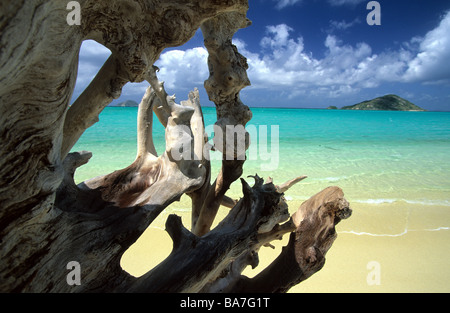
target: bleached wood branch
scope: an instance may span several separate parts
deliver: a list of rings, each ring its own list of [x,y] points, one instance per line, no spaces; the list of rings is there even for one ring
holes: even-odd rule
[[[98,116],[102,111],[113,99],[117,99],[120,96],[122,88],[128,81],[125,77],[125,73],[121,71],[118,59],[112,54],[102,67],[93,80],[78,98],[69,108],[66,115],[64,123],[63,138],[61,152],[62,159],[67,155],[86,129],[98,122]]]

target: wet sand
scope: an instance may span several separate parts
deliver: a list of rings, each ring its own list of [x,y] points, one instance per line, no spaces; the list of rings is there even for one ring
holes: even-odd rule
[[[450,211],[448,206],[426,206],[404,203],[370,204],[354,203],[350,201],[353,211],[353,216],[337,225],[338,237],[326,256],[326,262],[323,269],[302,283],[292,288],[289,292],[368,292],[450,292],[450,268],[449,264],[450,254]],[[172,243],[170,238],[164,229],[164,223],[169,213],[164,212],[129,250],[122,257],[122,267],[134,276],[143,275],[170,254]],[[279,254],[281,247],[287,243],[288,237],[286,234],[282,241],[272,242],[277,249],[263,248],[260,252],[260,264],[255,270],[245,269],[244,274],[251,277],[255,275],[272,261]],[[171,208],[171,212],[181,216],[185,226],[190,227],[190,211],[182,209],[185,205],[185,200]],[[302,201],[289,201],[290,211],[294,212]],[[219,216],[224,216],[228,210],[222,207]]]

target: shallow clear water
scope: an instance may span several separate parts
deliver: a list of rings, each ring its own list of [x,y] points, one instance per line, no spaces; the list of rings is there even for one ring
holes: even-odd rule
[[[450,112],[407,112],[286,109],[252,108],[253,116],[247,127],[257,135],[252,137],[253,155],[245,162],[244,176],[257,174],[265,178],[271,176],[277,184],[300,175],[309,175],[290,197],[294,200],[306,199],[329,185],[338,185],[345,191],[347,199],[356,202],[374,204],[401,201],[408,203],[450,206]],[[134,160],[136,152],[136,128],[137,108],[107,108],[101,113],[99,122],[86,131],[72,151],[87,150],[93,152],[93,157],[89,163],[78,170],[75,177],[78,182],[128,166]],[[164,129],[155,118],[154,133],[155,146],[160,154],[164,149]],[[206,125],[213,125],[216,119],[215,108],[203,108]],[[230,192],[238,194],[241,187],[236,182]],[[262,145],[260,140],[265,138],[263,130],[267,130],[267,145]],[[221,162],[213,161],[214,173],[218,171]],[[278,124],[279,137],[270,138],[275,132]]]

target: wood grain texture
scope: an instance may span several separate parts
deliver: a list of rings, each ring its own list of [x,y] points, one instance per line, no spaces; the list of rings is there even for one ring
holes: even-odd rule
[[[248,5],[247,0],[107,0],[81,0],[81,25],[69,26],[66,21],[66,0],[6,1],[0,5],[0,292],[166,292],[285,291],[321,268],[325,254],[335,238],[334,224],[351,214],[341,190],[335,187],[318,194],[303,204],[291,218],[282,193],[306,177],[300,177],[277,186],[256,176],[253,188],[241,178],[243,197],[238,201],[225,195],[231,184],[241,177],[249,140],[246,131],[242,140],[230,143],[226,135],[227,126],[243,128],[252,116],[250,109],[240,101],[239,92],[250,84],[246,71],[249,65],[231,41],[236,30],[251,25],[246,16]],[[76,169],[87,163],[92,156],[91,152],[70,152],[84,131],[98,121],[98,116],[111,101],[119,97],[125,83],[147,81],[150,85],[139,104],[136,160],[127,167],[76,185],[73,178]],[[210,77],[205,81],[205,88],[217,111],[216,127],[223,132],[213,138],[215,148],[225,156],[219,176],[212,182],[209,158],[209,145],[197,89],[189,93],[187,100],[176,103],[176,99],[168,95],[153,66],[163,49],[180,45],[188,41],[201,27],[209,54]],[[167,219],[166,228],[173,241],[173,251],[167,259],[139,279],[131,276],[120,268],[120,258],[162,211],[184,194],[192,198],[192,230],[186,228],[179,217],[172,215]],[[80,46],[85,39],[92,39],[110,49],[111,55],[88,87],[70,107],[69,103],[75,86]],[[247,265],[257,266],[259,248],[290,233],[291,240],[278,259],[253,280],[240,275]],[[165,129],[166,150],[158,156],[152,142],[153,112]],[[81,267],[81,284],[72,286],[67,283],[67,263],[77,261]],[[221,203],[232,209],[216,228],[210,229]]]

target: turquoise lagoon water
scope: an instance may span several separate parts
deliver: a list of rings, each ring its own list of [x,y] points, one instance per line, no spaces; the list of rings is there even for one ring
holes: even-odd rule
[[[272,176],[275,183],[280,183],[300,175],[309,175],[307,179],[288,190],[285,195],[291,213],[295,212],[302,202],[328,186],[336,185],[342,188],[353,211],[352,217],[337,226],[338,239],[328,253],[325,268],[302,284],[293,288],[291,292],[348,292],[445,292],[449,290],[450,274],[448,264],[450,225],[450,113],[430,112],[398,112],[252,108],[253,116],[247,128],[253,130],[252,147],[258,150],[244,164],[244,176],[257,174],[265,178]],[[89,163],[78,169],[75,177],[78,182],[128,166],[136,157],[136,128],[137,108],[107,108],[100,114],[100,122],[86,131],[73,150],[86,150],[94,152]],[[124,257],[122,265],[134,275],[138,276],[148,271],[170,253],[171,240],[164,229],[168,214],[174,213],[181,217],[184,225],[189,228],[191,218],[190,199],[184,196],[161,213]],[[259,253],[261,265],[256,270],[243,273],[251,277],[269,264],[287,242],[289,236],[284,236],[283,241],[273,243],[277,249],[262,249]],[[382,268],[380,286],[367,285],[368,263],[375,260]],[[160,154],[164,151],[164,128],[156,121],[154,129],[155,146]],[[268,133],[268,155],[261,154],[261,137],[256,131],[265,129]],[[203,108],[207,128],[215,122],[215,108]],[[237,180],[227,194],[234,198],[241,197],[241,184]],[[213,178],[220,168],[220,161],[212,161]],[[222,207],[218,214],[217,222],[227,214],[228,209]],[[279,140],[271,138],[278,128]],[[251,185],[252,178],[246,178]]]
[[[287,195],[289,200],[304,200],[327,186],[336,185],[342,188],[350,202],[375,205],[402,202],[408,204],[450,206],[450,112],[343,111],[333,110],[264,108],[252,108],[253,118],[248,124],[251,129],[259,131],[267,129],[267,154],[262,154],[259,132],[252,140],[253,154],[245,163],[244,176],[257,174],[263,178],[272,177],[276,184],[301,175],[308,175],[308,179],[298,185]],[[101,113],[99,122],[85,132],[72,151],[88,150],[94,154],[89,163],[78,170],[75,177],[78,182],[123,168],[133,162],[136,154],[136,142],[137,108],[126,108],[108,107]],[[154,135],[155,145],[159,153],[164,152],[164,129],[155,118]],[[215,108],[203,108],[206,125],[213,125],[216,119]],[[238,195],[240,191],[239,182],[232,185],[231,193]],[[212,161],[213,173],[217,173],[220,166],[220,161]],[[271,138],[278,127],[279,136]]]

